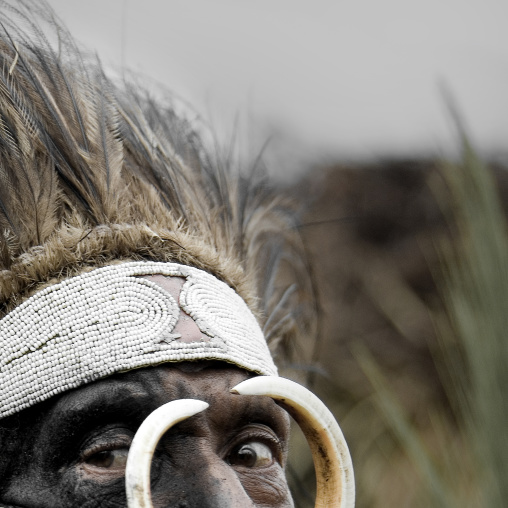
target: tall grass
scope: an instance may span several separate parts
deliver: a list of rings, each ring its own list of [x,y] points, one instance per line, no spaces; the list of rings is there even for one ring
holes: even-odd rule
[[[447,209],[454,240],[442,246],[443,268],[436,281],[443,297],[445,318],[437,321],[442,343],[436,356],[458,423],[456,427],[440,420],[434,425],[441,447],[430,447],[411,424],[373,359],[364,351],[358,351],[357,358],[376,389],[376,399],[386,419],[419,473],[422,481],[422,506],[454,508],[475,507],[503,508],[508,506],[508,390],[508,241],[505,218],[493,175],[474,153],[464,136],[462,163],[444,165],[442,172],[447,191],[437,193],[443,209]]]
[[[508,433],[506,427],[508,419],[508,400],[506,392],[508,388],[508,242],[505,219],[493,175],[476,156],[465,138],[463,163],[458,167],[448,166],[444,173],[453,197],[454,213],[458,234],[452,259],[447,260],[443,288],[447,311],[460,355],[449,354],[444,357],[449,367],[451,383],[471,450],[481,504],[493,508],[507,506],[508,494]],[[444,336],[445,351],[453,352],[448,346],[451,342]]]

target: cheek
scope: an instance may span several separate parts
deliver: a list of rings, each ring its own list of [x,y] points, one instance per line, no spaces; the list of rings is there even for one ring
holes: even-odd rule
[[[123,475],[91,475],[85,468],[80,466],[71,473],[69,473],[65,483],[69,485],[73,485],[73,494],[69,493],[69,497],[74,497],[74,504],[68,506],[79,506],[83,508],[92,508],[99,507],[103,508],[111,507],[126,506],[125,479]]]
[[[194,506],[202,508],[230,507],[239,508],[243,507],[256,508],[288,508],[293,507],[283,469],[277,464],[264,468],[231,467],[205,440],[185,438],[164,443],[166,448],[172,452],[163,453],[153,461],[152,494],[155,507],[180,506]]]
[[[248,495],[255,504],[261,506],[283,508],[288,508],[293,506],[292,500],[284,471],[278,463],[266,468],[252,469],[245,468],[239,469],[236,472],[243,487]]]

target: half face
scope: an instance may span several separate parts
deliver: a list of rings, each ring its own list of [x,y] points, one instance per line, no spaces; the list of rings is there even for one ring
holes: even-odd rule
[[[236,507],[293,507],[284,473],[286,460],[289,424],[287,414],[269,398],[233,395],[228,390],[251,375],[247,371],[219,362],[194,363],[167,364],[116,375],[61,395],[0,421],[0,506],[35,508],[104,507],[126,506],[124,471],[129,447],[138,426],[154,409],[171,400],[187,398],[204,400],[211,405],[208,409],[176,425],[160,440],[152,465],[152,499],[155,507]]]

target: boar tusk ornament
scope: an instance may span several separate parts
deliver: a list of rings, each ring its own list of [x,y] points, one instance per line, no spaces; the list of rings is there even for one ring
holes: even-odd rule
[[[125,474],[126,482],[126,489],[128,508],[154,508],[151,500],[150,477],[151,463],[156,446],[166,431],[176,424],[208,408],[208,404],[204,401],[188,399],[182,399],[169,402],[153,411],[142,423],[135,435],[128,454]]]
[[[288,411],[301,428],[311,448],[316,474],[317,486],[315,508],[353,508],[355,501],[355,489],[353,468],[350,454],[342,432],[333,415],[317,397],[304,387],[287,379],[270,376],[260,376],[245,381],[234,387],[230,392],[242,395],[262,395],[271,397]],[[157,444],[165,432],[175,424],[206,409],[208,404],[200,400],[183,399],[170,402],[162,406],[149,415],[139,428],[133,440],[129,453],[125,473],[128,508],[152,508],[150,486],[150,470],[152,458]]]
[[[312,453],[316,475],[317,488],[315,508],[353,508],[355,500],[355,489],[353,468],[350,454],[343,434],[333,415],[320,400],[310,391],[297,383],[284,378],[268,376],[259,376],[245,381],[234,387],[231,391],[243,395],[265,395],[272,398],[283,406],[299,425],[306,438]]]

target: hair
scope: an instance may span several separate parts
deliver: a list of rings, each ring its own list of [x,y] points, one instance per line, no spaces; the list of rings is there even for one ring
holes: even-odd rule
[[[309,334],[314,306],[304,249],[298,231],[298,214],[293,203],[270,186],[261,164],[255,164],[247,173],[236,170],[231,160],[224,160],[204,146],[197,131],[202,127],[177,114],[173,99],[156,101],[144,88],[109,79],[98,60],[82,51],[45,2],[0,2],[0,318],[42,288],[82,272],[113,263],[136,260],[175,261],[208,271],[235,289],[260,319],[268,342],[289,344],[298,333]]]

